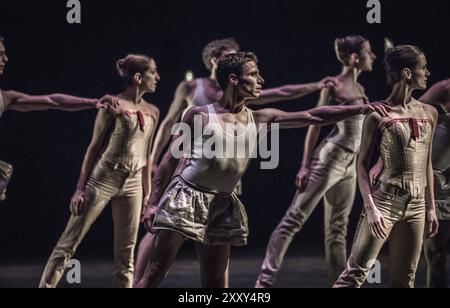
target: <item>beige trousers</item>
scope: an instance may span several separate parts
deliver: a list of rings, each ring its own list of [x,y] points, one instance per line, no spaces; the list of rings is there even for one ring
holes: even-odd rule
[[[425,197],[413,197],[407,192],[386,184],[380,183],[380,187],[376,185],[372,194],[376,205],[383,217],[387,226],[387,233],[389,237],[390,269],[390,287],[395,288],[414,288],[415,276],[421,253],[425,226]],[[363,210],[354,241],[352,251],[345,270],[335,284],[334,288],[357,288],[361,287],[369,275],[371,268],[386,240],[378,239],[371,236],[366,215]]]
[[[107,205],[111,202],[112,208],[114,228],[114,258],[115,264],[113,278],[113,288],[132,288],[134,269],[134,253],[138,232],[142,207],[143,192],[142,187],[142,171],[133,174],[123,168],[112,167],[99,162],[94,169],[86,187],[85,204],[84,211],[81,216],[71,217],[64,232],[59,240],[50,257],[43,273],[40,284],[40,288],[51,288],[56,287],[63,275],[66,267],[81,242],[94,222]]]

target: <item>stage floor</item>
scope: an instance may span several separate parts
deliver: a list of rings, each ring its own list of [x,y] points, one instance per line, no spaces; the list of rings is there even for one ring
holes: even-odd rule
[[[289,256],[285,261],[279,276],[278,282],[276,287],[281,288],[328,288],[329,286],[325,260],[323,256]],[[44,264],[13,264],[0,266],[0,288],[37,288],[40,276]],[[112,262],[105,262],[97,260],[91,261],[81,261],[81,285],[70,285],[64,276],[59,287],[68,288],[109,288],[111,284]],[[184,257],[177,260],[162,287],[167,288],[196,288],[200,287],[198,263],[194,257]],[[230,286],[234,288],[252,288],[262,261],[262,257],[254,257],[236,256],[231,260],[230,269]],[[384,256],[380,258],[381,264],[381,284],[366,284],[366,288],[383,288],[388,287],[388,258]],[[416,278],[416,288],[424,288],[426,280],[426,269],[423,257]]]

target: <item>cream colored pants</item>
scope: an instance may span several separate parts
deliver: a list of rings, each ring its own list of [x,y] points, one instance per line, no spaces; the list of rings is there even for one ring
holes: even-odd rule
[[[84,211],[81,216],[71,217],[64,232],[59,240],[50,257],[43,273],[40,284],[40,288],[52,288],[56,287],[63,275],[66,267],[81,242],[94,222],[107,205],[111,202],[112,208],[114,228],[114,259],[115,263],[113,279],[113,288],[132,288],[134,269],[134,250],[136,245],[142,207],[143,192],[142,187],[142,171],[133,174],[124,169],[110,166],[104,163],[98,163],[94,169],[86,187],[85,204]]]

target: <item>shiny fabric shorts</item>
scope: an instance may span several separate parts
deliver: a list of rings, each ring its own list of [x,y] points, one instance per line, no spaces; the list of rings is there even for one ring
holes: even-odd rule
[[[155,231],[162,230],[170,230],[181,233],[188,238],[200,243],[207,245],[222,245],[243,246],[247,245],[248,235],[248,220],[245,208],[235,194],[222,194],[214,193],[196,186],[183,180],[180,176],[176,176],[170,183],[161,198],[158,209],[154,219],[153,228]]]
[[[1,161],[0,162],[0,201],[2,201],[6,199],[6,193],[7,187],[12,175],[13,171],[13,167],[9,164],[5,162]]]
[[[450,174],[435,170],[434,173],[436,209],[437,216],[439,220],[450,220]]]

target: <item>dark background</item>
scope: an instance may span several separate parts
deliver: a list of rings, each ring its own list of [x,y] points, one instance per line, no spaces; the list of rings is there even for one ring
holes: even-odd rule
[[[399,44],[416,44],[427,54],[433,83],[449,77],[450,60],[449,27],[450,2],[446,0],[414,1],[382,1],[382,25],[369,25],[366,20],[366,0],[353,1],[293,0],[264,1],[244,0],[239,1],[165,0],[92,1],[82,0],[82,25],[69,25],[66,21],[66,1],[4,1],[0,2],[0,34],[5,37],[10,62],[0,83],[2,89],[13,89],[34,94],[58,92],[90,97],[96,97],[120,91],[121,83],[115,72],[114,61],[130,52],[150,54],[156,58],[162,78],[157,93],[148,97],[165,115],[176,87],[188,69],[194,70],[196,76],[208,76],[201,59],[201,51],[205,44],[214,39],[233,36],[240,42],[242,49],[256,52],[260,59],[260,68],[268,86],[316,81],[325,76],[340,73],[340,68],[333,50],[333,38],[350,34],[360,34],[369,38],[378,57],[373,73],[362,75],[361,80],[371,100],[384,99],[389,92],[381,65],[383,53],[383,39],[386,35]],[[32,260],[44,263],[69,219],[68,202],[75,188],[84,154],[90,139],[95,111],[71,113],[51,111],[23,114],[8,111],[0,120],[0,158],[15,165],[15,173],[8,192],[8,200],[0,205],[0,262],[14,262]],[[251,225],[250,247],[246,251],[256,251],[261,255],[272,231],[289,205],[294,192],[294,178],[300,165],[306,129],[281,132],[281,163],[277,170],[260,171],[258,160],[254,161],[244,178],[244,195],[242,199],[247,208]],[[78,256],[112,256],[112,221],[108,208],[81,245]],[[323,212],[320,205],[293,245],[293,250],[311,246],[321,252],[323,239]],[[314,95],[301,100],[279,106],[283,109],[291,111],[313,107],[318,96]],[[359,194],[350,223],[351,241],[361,206]]]

